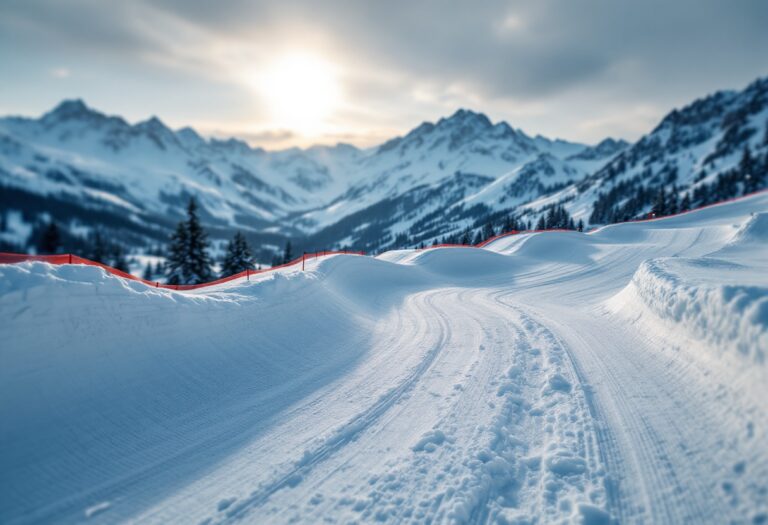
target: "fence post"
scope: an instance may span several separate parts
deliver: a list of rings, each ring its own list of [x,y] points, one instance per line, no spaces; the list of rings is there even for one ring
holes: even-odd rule
[[[248,282],[249,280],[249,270],[250,272],[249,268],[246,268],[246,275]]]
[[[302,271],[306,270],[305,269],[305,261],[306,253],[304,250],[302,257]]]
[[[72,255],[71,253],[67,255],[69,255],[69,264],[72,264]]]

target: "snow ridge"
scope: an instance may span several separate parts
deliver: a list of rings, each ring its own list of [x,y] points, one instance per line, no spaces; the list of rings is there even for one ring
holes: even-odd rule
[[[643,306],[662,318],[679,324],[696,337],[705,340],[720,351],[729,350],[735,351],[757,364],[765,363],[768,346],[768,281],[761,285],[732,284],[712,285],[700,278],[692,282],[689,276],[693,274],[735,274],[734,279],[742,272],[751,276],[744,281],[752,280],[759,270],[724,260],[712,258],[687,259],[679,258],[662,258],[644,261],[637,270],[626,290],[621,294],[621,300],[626,301],[635,296]]]

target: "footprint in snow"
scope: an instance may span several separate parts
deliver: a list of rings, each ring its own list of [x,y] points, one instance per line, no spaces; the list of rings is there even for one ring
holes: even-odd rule
[[[567,476],[583,474],[586,470],[586,463],[583,458],[564,454],[557,454],[546,459],[546,465],[549,471],[558,476]]]
[[[220,512],[224,511],[230,507],[236,500],[237,498],[233,497],[231,498],[226,498],[219,501],[217,505],[217,510]]]
[[[547,388],[549,392],[557,392],[570,393],[572,388],[571,384],[565,377],[560,374],[555,374],[550,377],[548,381]]]
[[[423,451],[428,452],[432,452],[446,441],[446,435],[440,430],[433,430],[424,434],[422,437],[411,449],[415,452],[419,452]]]

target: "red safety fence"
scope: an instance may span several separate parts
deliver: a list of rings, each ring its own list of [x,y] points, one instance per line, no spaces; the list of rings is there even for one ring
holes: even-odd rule
[[[419,251],[437,248],[481,248],[500,238],[521,234],[526,234],[547,232],[566,231],[573,231],[575,230],[557,229],[539,229],[537,230],[514,230],[507,232],[501,233],[477,244],[451,244],[443,243],[435,245],[426,246],[418,249]]]
[[[480,248],[481,248],[501,238],[516,235],[523,233],[527,234],[549,232],[572,232],[577,230],[571,230],[559,228],[554,228],[552,229],[521,230],[520,231],[516,230],[509,232],[502,233],[492,237],[474,246]]]
[[[151,281],[143,279],[101,263],[70,254],[48,255],[37,255],[6,253],[0,253],[0,264],[10,264],[31,261],[38,261],[56,265],[73,264],[96,266],[102,268],[109,273],[130,280],[141,282],[151,287],[182,291],[193,290],[216,285],[243,278],[249,280],[250,276],[257,275],[301,264],[303,271],[306,260],[333,255],[365,255],[365,252],[344,250],[342,251],[323,251],[311,253],[306,253],[299,257],[284,264],[259,270],[246,270],[237,274],[205,283],[190,285],[179,285],[163,284],[156,281]]]
[[[152,287],[183,291],[197,289],[220,284],[243,278],[250,279],[250,275],[258,275],[276,270],[301,264],[303,271],[306,260],[331,255],[366,255],[361,251],[323,251],[305,254],[287,263],[262,270],[247,270],[237,274],[206,283],[191,285],[171,285],[143,279],[100,263],[71,254],[49,255],[37,255],[6,253],[0,253],[0,264],[9,264],[30,261],[39,261],[57,265],[66,264],[80,264],[100,267],[112,274],[128,279],[141,282]],[[574,232],[574,230],[560,229],[546,229],[540,230],[511,231],[499,234],[476,245],[452,244],[441,244],[425,247],[420,250],[438,248],[460,247],[469,248],[481,248],[499,239],[513,235],[548,232]],[[661,217],[650,216],[642,219],[634,219],[624,222],[645,222],[666,219],[683,215],[732,202],[742,200],[759,194],[768,192],[767,188],[749,194],[706,205],[693,209]],[[602,226],[587,233],[599,230]]]
[[[768,189],[764,189],[741,196],[698,207],[693,209],[680,212],[674,214],[657,217],[650,213],[645,218],[633,219],[617,223],[613,223],[595,228],[585,233],[591,233],[607,226],[611,226],[619,224],[656,221],[684,215],[705,209],[745,199],[764,193],[768,193]],[[559,231],[572,232],[576,230],[556,229],[547,229],[545,230],[535,230],[513,231],[502,233],[492,237],[476,245],[439,245],[434,247],[445,246],[453,246],[474,247],[481,248],[501,238],[515,235],[523,233],[525,234],[546,232]]]

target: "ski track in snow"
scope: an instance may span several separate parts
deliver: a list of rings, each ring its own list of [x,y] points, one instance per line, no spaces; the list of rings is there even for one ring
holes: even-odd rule
[[[151,290],[101,274],[94,268],[52,268],[40,263],[0,268],[2,335],[9,343],[2,352],[2,419],[16,424],[0,433],[2,480],[0,520],[5,523],[67,522],[206,523],[585,523],[768,523],[768,429],[765,348],[768,305],[765,237],[768,196],[759,196],[665,221],[612,226],[590,235],[570,233],[521,236],[497,240],[486,250],[449,249],[384,255],[378,260],[342,256],[311,262],[305,275],[295,271],[193,294]],[[741,340],[725,342],[702,331],[716,319],[718,331]]]

